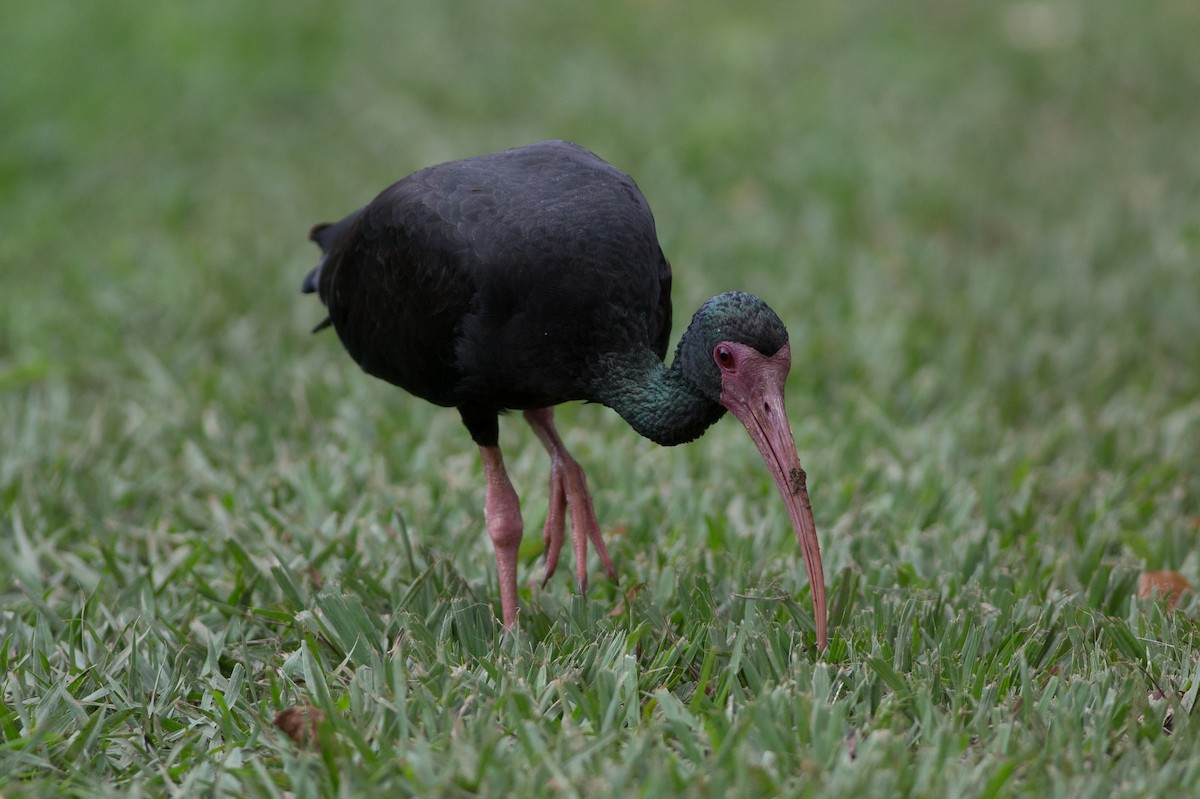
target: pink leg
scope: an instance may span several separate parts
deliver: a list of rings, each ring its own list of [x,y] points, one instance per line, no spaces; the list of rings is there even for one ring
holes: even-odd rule
[[[566,509],[570,509],[577,587],[580,594],[585,593],[588,585],[587,564],[587,542],[591,541],[609,578],[618,583],[617,572],[601,536],[583,470],[566,449],[554,426],[552,408],[525,411],[525,417],[551,456],[550,494],[548,511],[544,531],[546,551],[546,570],[543,584],[549,580],[555,572],[563,541]]]
[[[517,580],[517,565],[518,551],[523,529],[518,497],[506,472],[499,447],[480,447],[486,477],[487,491],[485,510],[485,520],[494,546],[501,597],[503,621],[505,628],[512,628],[516,622],[518,607]]]

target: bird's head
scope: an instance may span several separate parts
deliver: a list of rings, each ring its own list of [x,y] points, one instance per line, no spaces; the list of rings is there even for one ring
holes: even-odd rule
[[[768,359],[775,357],[788,345],[788,331],[775,313],[761,298],[736,290],[713,297],[698,309],[679,348],[683,371],[689,382],[712,401],[725,405],[721,398],[728,377],[740,374],[745,360],[738,357],[747,348]],[[785,355],[782,376],[786,377],[790,363]]]
[[[781,320],[762,299],[742,292],[730,292],[713,297],[698,310],[678,352],[685,378],[699,391],[731,412],[744,425],[760,452],[784,500],[803,553],[814,600],[818,645],[823,650],[827,640],[825,591],[822,562],[806,484],[806,475],[799,462],[784,402],[784,386],[792,363],[787,332]]]

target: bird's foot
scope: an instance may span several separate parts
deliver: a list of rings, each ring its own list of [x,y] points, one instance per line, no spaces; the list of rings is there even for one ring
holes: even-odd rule
[[[549,505],[543,533],[546,557],[546,564],[542,585],[546,584],[556,571],[564,539],[567,510],[570,515],[577,587],[580,594],[586,593],[588,583],[587,560],[588,541],[592,543],[607,575],[614,582],[619,582],[617,572],[602,537],[583,470],[566,449],[553,424],[552,411],[548,409],[525,411],[526,418],[551,456],[551,470],[549,484]]]
[[[543,534],[546,550],[546,566],[542,583],[543,587],[555,573],[564,539],[566,510],[570,511],[572,540],[578,591],[585,594],[588,584],[587,557],[588,541],[592,543],[601,561],[604,571],[614,582],[618,582],[618,576],[601,534],[582,468],[568,455],[552,459],[550,483],[550,505]]]

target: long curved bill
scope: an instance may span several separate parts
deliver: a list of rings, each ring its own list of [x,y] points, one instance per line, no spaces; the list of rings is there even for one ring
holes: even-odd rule
[[[765,356],[747,347],[739,353],[741,364],[740,374],[734,386],[728,378],[723,385],[722,402],[742,423],[762,455],[784,501],[802,551],[813,598],[818,649],[825,650],[828,641],[826,593],[820,549],[806,484],[806,473],[800,465],[792,431],[787,420],[783,389],[790,363],[790,347],[786,346],[773,356]]]

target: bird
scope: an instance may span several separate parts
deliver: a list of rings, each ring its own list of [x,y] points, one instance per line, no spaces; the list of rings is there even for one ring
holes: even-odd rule
[[[729,411],[744,425],[779,488],[802,552],[813,601],[817,646],[824,651],[828,638],[823,566],[807,488],[784,403],[784,385],[792,363],[788,332],[779,317],[761,298],[733,290],[705,301],[679,340],[670,368],[665,363],[672,323],[671,268],[660,245],[651,208],[633,179],[582,146],[557,139],[430,166],[398,180],[340,222],[315,225],[309,234],[323,255],[301,284],[303,293],[317,293],[328,315],[312,332],[332,326],[345,349],[363,371],[438,406],[455,408],[480,453],[487,488],[483,517],[495,551],[503,627],[514,628],[518,618],[518,548],[524,531],[519,501],[498,446],[499,416],[519,410],[550,456],[549,505],[544,524],[544,586],[556,571],[569,516],[577,591],[587,592],[589,543],[610,580],[619,580],[601,533],[583,469],[566,448],[554,424],[553,407],[572,400],[598,403],[612,409],[642,436],[666,447],[691,442]]]

